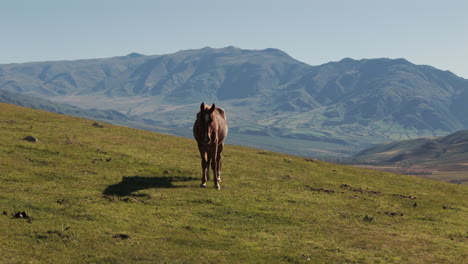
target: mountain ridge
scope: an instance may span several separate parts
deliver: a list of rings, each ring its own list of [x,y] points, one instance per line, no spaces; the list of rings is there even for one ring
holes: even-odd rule
[[[201,101],[214,102],[226,109],[233,131],[237,133],[345,144],[360,148],[387,141],[429,136],[446,135],[455,131],[468,128],[468,117],[464,114],[468,109],[468,81],[448,71],[442,71],[427,65],[416,65],[404,59],[390,59],[386,58],[354,60],[349,58],[314,66],[299,61],[278,49],[246,50],[230,46],[226,48],[205,48],[180,51],[170,54],[148,56],[136,54],[104,59],[7,65],[0,65],[0,89],[39,97],[84,108],[110,108],[126,115],[148,120],[169,128],[190,130],[193,114]]]

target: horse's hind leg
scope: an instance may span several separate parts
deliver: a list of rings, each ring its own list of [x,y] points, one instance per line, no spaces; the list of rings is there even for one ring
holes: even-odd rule
[[[222,158],[221,154],[223,150],[224,144],[225,143],[223,143],[218,146],[218,150],[216,158],[217,164],[217,175],[216,173],[217,181],[220,182],[221,182],[221,176],[222,162]]]

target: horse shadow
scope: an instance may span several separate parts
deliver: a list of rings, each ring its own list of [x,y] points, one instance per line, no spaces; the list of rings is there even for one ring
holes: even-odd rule
[[[177,186],[173,184],[176,182],[185,182],[199,180],[198,178],[183,176],[168,176],[154,177],[132,176],[123,176],[121,182],[109,186],[104,190],[103,195],[129,196],[134,194],[132,193],[142,190],[154,188],[179,188],[185,186]]]

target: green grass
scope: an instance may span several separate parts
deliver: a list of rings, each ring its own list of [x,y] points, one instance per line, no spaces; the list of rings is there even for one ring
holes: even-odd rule
[[[91,121],[8,105],[0,104],[0,211],[7,215],[0,215],[0,262],[5,263],[465,263],[468,257],[468,233],[466,221],[468,217],[468,187],[463,186],[309,160],[293,156],[229,145],[225,147],[222,190],[199,188],[201,171],[196,141],[105,124],[104,128],[93,127]],[[32,220],[14,218],[12,214],[25,210]],[[32,144],[21,139],[30,134],[40,141]]]

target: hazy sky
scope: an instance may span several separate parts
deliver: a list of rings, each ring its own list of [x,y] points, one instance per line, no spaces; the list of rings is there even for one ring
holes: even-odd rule
[[[349,57],[354,59],[373,58],[405,58],[416,64],[427,64],[443,70],[449,70],[462,77],[468,78],[468,0],[325,0],[321,1],[307,0],[302,1],[250,0],[170,0],[166,1],[148,0],[0,0],[0,64],[18,62],[85,59],[119,56],[135,52],[147,55],[166,54],[185,49],[196,49],[208,46],[215,48],[234,46],[245,49],[257,49],[274,48],[281,49],[296,59],[311,65],[316,65]]]

